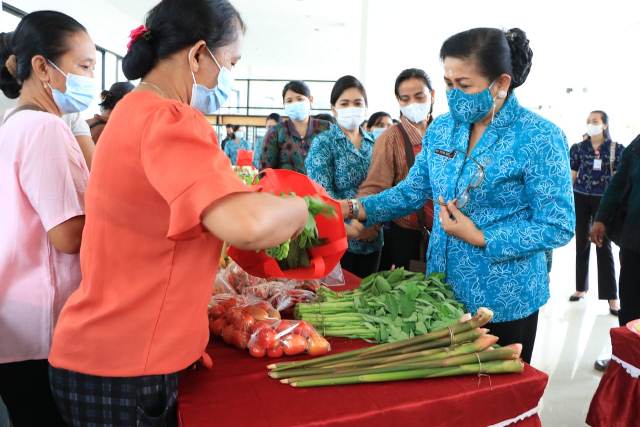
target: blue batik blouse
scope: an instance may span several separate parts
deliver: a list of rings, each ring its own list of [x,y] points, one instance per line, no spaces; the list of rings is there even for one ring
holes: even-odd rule
[[[329,129],[315,136],[305,162],[308,177],[322,185],[331,197],[338,200],[354,198],[361,183],[365,180],[367,176],[374,144],[372,135],[361,130],[362,140],[360,149],[356,148],[339,126],[332,124]],[[381,232],[377,240],[370,242],[355,240],[349,240],[349,247],[348,251],[357,254],[369,254],[381,249],[383,241]]]
[[[575,223],[574,204],[567,143],[563,132],[549,121],[523,108],[512,93],[469,155],[466,156],[470,135],[470,125],[454,121],[449,113],[441,116],[429,127],[423,143],[423,148],[406,179],[390,190],[361,199],[368,216],[368,224],[379,223],[403,216],[421,207],[427,199],[450,201],[463,195],[471,183],[477,184],[481,166],[485,176],[477,187],[468,190],[469,200],[462,210],[484,234],[485,248],[476,247],[445,233],[439,220],[440,205],[436,202],[434,224],[427,256],[428,272],[445,272],[457,298],[472,312],[483,306],[494,310],[496,323],[525,318],[539,309],[549,299],[549,293],[546,251],[567,244],[573,236]]]

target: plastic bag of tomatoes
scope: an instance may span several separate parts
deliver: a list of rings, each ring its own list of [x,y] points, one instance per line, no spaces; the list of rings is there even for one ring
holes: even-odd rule
[[[322,355],[330,351],[330,345],[311,325],[304,321],[281,320],[279,312],[268,302],[254,297],[230,294],[218,294],[213,296],[209,306],[209,325],[211,334],[222,339],[226,343],[240,349],[248,349],[253,357],[280,357],[284,355],[295,355],[305,353],[312,355]]]
[[[248,342],[248,348],[251,355],[258,358],[267,356],[273,358],[278,358],[285,355],[290,356],[297,355],[305,353],[314,356],[324,355],[331,350],[329,342],[323,337],[307,322],[298,320],[277,320],[275,321],[266,321],[258,322],[254,325],[252,334]]]

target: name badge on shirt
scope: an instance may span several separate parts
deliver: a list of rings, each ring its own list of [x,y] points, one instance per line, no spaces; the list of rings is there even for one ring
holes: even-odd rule
[[[602,169],[602,159],[596,158],[595,160],[594,158],[593,169],[593,170],[597,171],[601,171]]]
[[[449,152],[444,150],[438,149],[436,149],[435,152],[438,155],[446,157],[450,159],[454,158],[456,153],[453,151]]]

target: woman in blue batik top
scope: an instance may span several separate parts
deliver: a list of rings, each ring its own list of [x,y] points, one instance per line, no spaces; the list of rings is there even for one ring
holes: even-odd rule
[[[233,165],[237,165],[237,156],[239,150],[251,150],[253,149],[252,145],[249,141],[245,139],[244,131],[236,130],[234,133],[234,138],[227,141],[223,150]]]
[[[614,173],[618,168],[624,147],[612,141],[610,135],[608,115],[603,111],[597,110],[590,113],[587,120],[587,138],[580,142],[573,145],[570,150],[570,159],[574,189],[576,212],[576,292],[569,297],[570,301],[578,301],[584,297],[589,288],[588,279],[589,263],[591,244],[589,234],[602,197]],[[608,300],[611,314],[617,315],[620,307],[617,292],[614,262],[610,240],[605,237],[602,245],[596,248],[598,276],[598,289],[599,299]]]
[[[329,129],[317,135],[314,140],[305,162],[308,176],[323,186],[332,198],[347,199],[355,197],[359,187],[367,176],[374,144],[373,136],[362,129],[361,125],[366,119],[367,96],[364,86],[354,76],[344,76],[337,80],[330,95],[332,111],[337,120],[337,124],[332,124]],[[382,233],[378,233],[377,227],[372,227],[355,239],[349,240],[349,248],[341,260],[342,267],[360,277],[365,277],[377,271],[379,263],[382,244]],[[350,230],[363,228],[355,219],[352,224],[346,224],[350,235],[354,234]]]
[[[458,298],[472,313],[480,306],[490,307],[496,315],[489,329],[500,338],[499,344],[523,343],[523,360],[530,362],[536,334],[538,310],[550,298],[545,251],[564,245],[572,238],[575,224],[573,195],[566,138],[557,126],[519,105],[513,90],[524,83],[530,69],[532,54],[526,34],[518,28],[504,32],[497,29],[477,28],[454,35],[443,43],[440,54],[444,64],[449,113],[439,117],[430,126],[421,150],[407,178],[392,189],[358,200],[342,201],[343,208],[369,224],[391,220],[416,210],[430,198],[436,201],[434,225],[427,256],[428,272],[445,272]]]

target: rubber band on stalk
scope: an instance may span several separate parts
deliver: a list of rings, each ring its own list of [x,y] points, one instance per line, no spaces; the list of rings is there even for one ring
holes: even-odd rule
[[[449,333],[450,343],[449,347],[452,347],[455,343],[455,338],[454,333],[451,327],[452,326],[448,326]]]
[[[485,373],[483,373],[483,369],[481,360],[479,355],[477,352],[473,354],[476,356],[479,366],[479,371],[477,376],[478,378],[477,388],[479,388],[481,384],[482,378],[483,377],[487,377],[489,381],[490,391],[492,391],[492,385],[491,376]]]

